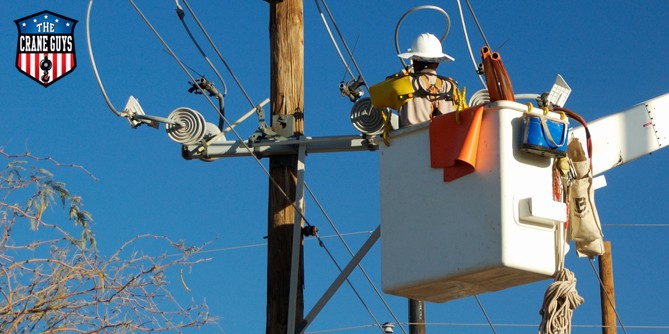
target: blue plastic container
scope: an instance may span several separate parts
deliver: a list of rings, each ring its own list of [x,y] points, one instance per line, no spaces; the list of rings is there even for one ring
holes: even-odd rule
[[[534,154],[550,157],[565,157],[566,153],[568,137],[568,126],[569,124],[567,119],[554,119],[544,116],[525,114],[522,130],[522,137],[521,150]]]

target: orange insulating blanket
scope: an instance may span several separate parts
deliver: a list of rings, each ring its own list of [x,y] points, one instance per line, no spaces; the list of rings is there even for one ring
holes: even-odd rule
[[[482,63],[487,86],[491,102],[503,100],[515,101],[514,94],[511,82],[507,72],[502,62],[501,57],[498,52],[493,52],[485,45],[481,50]]]
[[[429,134],[430,144],[431,168],[444,168],[444,181],[449,182],[471,173],[475,170],[477,152],[481,125],[483,113],[483,106],[475,106],[463,110],[459,113],[460,125],[457,121],[455,112],[433,117],[430,122]]]

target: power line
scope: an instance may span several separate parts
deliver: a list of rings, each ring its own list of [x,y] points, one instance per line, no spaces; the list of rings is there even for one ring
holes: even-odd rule
[[[325,0],[320,0],[334,26],[335,30],[337,33],[352,62],[362,81],[363,85],[367,86],[367,83],[354,57],[352,52],[348,46]],[[341,53],[330,31],[329,27],[326,22],[320,7],[318,4],[318,0],[315,0],[316,5],[321,16],[324,24],[330,35],[332,39],[333,44],[339,53],[341,58]],[[348,69],[348,66],[342,56],[342,61],[344,62],[344,66]],[[350,73],[354,81],[356,79],[354,75]]]
[[[305,187],[322,213],[333,229],[336,233],[340,240],[344,245],[347,250],[353,258],[354,254],[339,232],[334,223],[326,212],[324,208],[314,194],[306,182],[305,183]],[[389,305],[364,269],[361,264],[357,264],[358,267],[374,290],[377,295],[391,315],[395,321],[399,324],[400,322],[396,315],[394,313]],[[400,325],[402,332],[406,333],[405,329]]]
[[[623,223],[619,224],[613,223],[611,224],[602,224],[602,226],[619,227],[669,227],[669,224],[637,224]]]
[[[158,33],[143,14],[140,9],[136,6],[132,0],[129,0],[135,9],[168,51],[178,62],[194,83],[199,86],[195,80],[185,69],[183,64],[169,47],[162,37]],[[280,192],[295,208],[304,220],[306,225],[311,226],[311,225],[304,214],[289,198],[285,192],[270,175],[269,171],[263,166],[255,155],[252,155],[257,162],[259,166],[263,169],[270,180],[277,188]],[[186,0],[184,0],[184,3],[202,30],[203,31],[223,62],[225,61],[220,54],[208,35],[191,9]],[[340,271],[343,269],[341,268],[332,254],[317,234],[316,233],[315,237],[319,240],[319,244],[326,252],[330,258]],[[352,283],[347,279],[348,283],[360,300],[363,305],[368,311],[374,320],[376,321],[376,319],[369,308],[356,290]],[[250,153],[251,150],[233,128],[233,132],[248,150]],[[220,110],[218,112],[224,122],[230,126],[230,124]],[[388,306],[380,295],[377,288],[372,283],[372,285],[386,305]],[[205,96],[212,105],[215,108],[212,101],[206,96]],[[235,77],[235,81],[239,84],[241,89],[243,90],[239,82]],[[248,95],[244,92],[248,99],[253,104]],[[393,312],[389,309],[392,315],[396,318]],[[327,10],[327,5],[323,2],[323,3]],[[377,322],[379,328],[381,324]],[[226,65],[232,74],[232,73],[226,63]],[[405,334],[404,328],[401,328]],[[365,276],[369,278],[365,272]]]
[[[284,190],[271,175],[265,167],[254,154],[251,154],[252,157],[263,171],[282,196],[289,202],[304,221],[307,226],[312,226],[302,210],[291,200]],[[128,0],[144,21],[167,50],[177,61],[186,74],[193,80],[194,84],[201,88],[197,82],[186,69],[183,64],[169,46],[152,25],[142,12],[135,4],[132,0]],[[319,245],[323,248],[340,271],[342,270],[321,238],[316,233],[315,237],[319,240]],[[253,153],[252,149],[248,146],[237,132],[233,128],[232,131],[245,148],[247,150],[251,153]],[[222,120],[229,126],[231,125],[222,113],[217,109],[218,112]],[[205,93],[203,95],[216,110],[216,107],[211,100]],[[353,285],[349,282],[350,287],[355,291]],[[359,297],[364,306],[367,307],[363,300]],[[184,0],[184,4],[190,9],[186,1]]]
[[[479,298],[478,295],[474,295],[475,299],[488,323],[493,333],[497,333],[495,329],[495,327],[492,322],[488,315]]]
[[[177,0],[176,0],[177,14],[184,28],[197,49],[215,73],[221,82],[223,86],[223,96],[227,96],[227,86],[224,80],[221,75],[217,69],[210,60],[197,41],[191,32],[184,18],[185,17],[185,13],[179,4]],[[191,10],[191,15],[193,15],[192,12]]]
[[[229,251],[239,250],[267,246],[266,242],[261,243],[249,244],[233,246],[217,248],[202,250],[198,251],[199,254],[211,253],[215,253]],[[358,231],[356,232],[344,233],[340,236],[349,236],[366,234],[370,234],[374,231]],[[339,237],[339,235],[327,235],[323,236],[320,236],[321,239],[325,239]],[[183,253],[177,254],[171,254],[167,255],[168,257],[183,256]],[[306,238],[305,240],[306,242],[313,241],[318,241],[315,239]]]
[[[226,117],[222,115],[220,111],[213,102],[206,94],[201,94],[218,113],[225,124],[227,124],[231,131],[236,137],[244,149],[249,152],[251,157],[262,170],[268,178],[270,182],[275,186],[283,197],[287,199],[304,220],[307,225],[311,226],[303,211],[299,209],[277,182],[270,174],[266,167],[260,162],[259,158],[255,155],[253,151],[229,122]],[[200,90],[204,91],[204,90],[186,68],[180,60],[142,12],[135,4],[133,0],[128,0],[143,20],[167,50],[170,55],[175,59],[186,74]],[[253,105],[252,101],[248,101]],[[188,4],[184,1],[186,5]]]
[[[306,333],[304,334],[313,334],[332,333],[345,331],[349,331],[357,329],[362,329],[376,327],[375,325],[369,324],[370,325],[365,325],[353,326],[330,329],[304,332]]]
[[[325,329],[314,331],[304,332],[307,334],[334,333],[339,332],[349,332],[352,330],[377,327],[371,323],[366,325],[361,325],[335,328]],[[491,325],[487,323],[468,323],[446,322],[429,322],[424,325],[436,327],[487,327]],[[664,330],[669,330],[669,325],[627,325],[626,328],[633,329]],[[539,326],[536,324],[506,323],[497,323],[493,326],[507,328],[535,328]],[[572,328],[593,329],[601,329],[605,327],[597,324],[581,324],[579,325],[572,325]],[[409,325],[411,323],[403,323]]]
[[[197,16],[188,4],[187,0],[183,0],[184,4],[195,21],[200,29],[203,33],[214,50],[219,58],[226,68],[250,104],[253,108],[255,106],[252,100],[230,67],[227,63],[219,50],[204,27],[201,23]]]
[[[614,304],[612,299],[603,282],[599,274],[594,265],[594,261],[592,257],[589,257],[588,259],[594,274],[598,280],[600,287],[601,291],[605,293],[607,300],[607,301],[611,306],[615,314],[619,324],[625,334],[627,334],[627,332],[624,325],[623,324],[617,309]]]

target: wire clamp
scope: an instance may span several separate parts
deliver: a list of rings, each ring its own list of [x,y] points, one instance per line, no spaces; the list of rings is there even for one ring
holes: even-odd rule
[[[357,79],[351,80],[346,83],[345,84],[343,80],[339,85],[340,91],[342,96],[348,97],[351,102],[355,102],[365,94],[360,87],[365,83],[360,75]]]

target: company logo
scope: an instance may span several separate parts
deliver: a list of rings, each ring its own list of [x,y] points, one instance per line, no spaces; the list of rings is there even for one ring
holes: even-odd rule
[[[43,11],[14,21],[18,28],[18,40],[16,66],[21,72],[46,87],[64,77],[75,69],[76,65],[75,47],[73,31],[77,21],[48,11]]]

